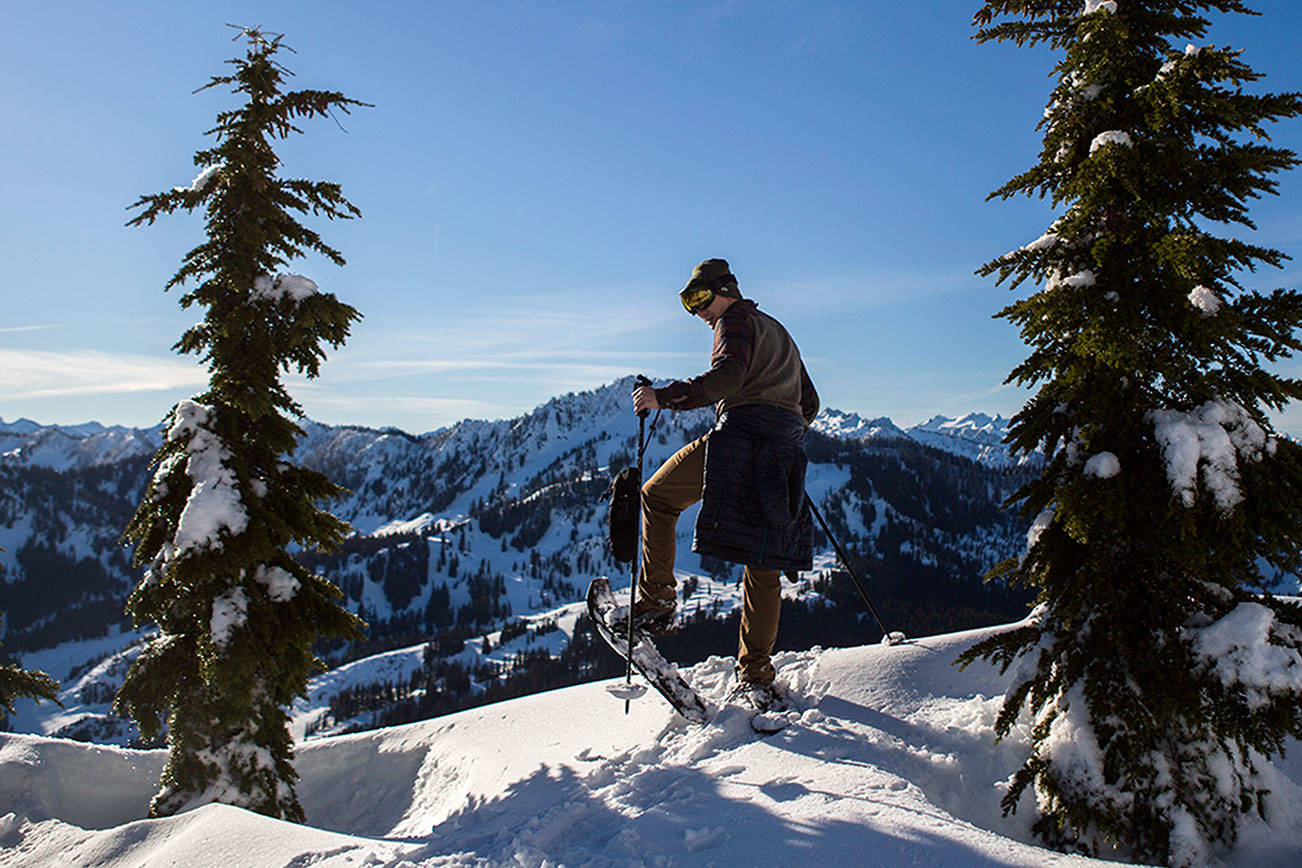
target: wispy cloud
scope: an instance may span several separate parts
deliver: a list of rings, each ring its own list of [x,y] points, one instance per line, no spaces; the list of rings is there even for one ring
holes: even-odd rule
[[[60,327],[58,324],[42,324],[40,325],[35,325],[12,327],[6,327],[0,328],[0,333],[13,333],[48,330]]]
[[[394,424],[391,420],[401,420],[416,417],[442,421],[469,418],[499,418],[510,414],[511,409],[493,401],[470,398],[425,395],[393,394],[374,395],[340,391],[334,388],[317,384],[300,382],[292,385],[292,391],[304,406],[308,416],[319,421],[341,420],[347,424],[366,419],[365,425]]]
[[[672,297],[653,306],[639,302],[617,305],[587,299],[552,298],[547,303],[517,302],[491,312],[471,312],[447,314],[425,328],[405,322],[398,331],[373,322],[371,330],[359,333],[333,360],[325,376],[333,380],[385,379],[422,375],[462,375],[479,379],[504,377],[554,382],[591,383],[594,377],[617,378],[646,363],[700,363],[708,346],[708,332],[699,334],[701,346],[692,351],[664,347],[665,324],[686,319]]]
[[[955,395],[940,404],[942,410],[962,409],[965,413],[974,406],[985,407],[996,404],[995,412],[1003,413],[1007,407],[1014,405],[1020,407],[1032,394],[1029,389],[1012,384],[1000,384],[986,389]]]
[[[193,362],[177,358],[162,358],[132,354],[118,354],[92,350],[76,350],[59,352],[0,348],[0,400],[96,395],[168,390],[203,385],[207,380],[207,373]]]
[[[437,357],[414,359],[384,358],[358,358],[349,366],[351,373],[345,373],[341,366],[337,371],[340,376],[385,377],[454,373],[490,374],[499,373],[515,376],[523,372],[538,372],[546,370],[614,371],[616,377],[629,373],[630,361],[628,352],[609,350],[588,351],[559,349],[554,351],[501,353],[489,358],[469,358]],[[638,361],[700,361],[703,353],[642,351],[638,353]]]

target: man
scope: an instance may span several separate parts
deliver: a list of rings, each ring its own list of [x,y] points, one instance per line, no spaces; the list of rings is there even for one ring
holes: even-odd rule
[[[695,529],[693,551],[745,564],[736,697],[762,711],[780,702],[771,655],[778,630],[781,573],[811,568],[812,526],[804,497],[804,433],[818,412],[819,400],[793,340],[782,325],[740,294],[738,282],[724,259],[709,259],[698,265],[679,296],[685,308],[714,329],[714,343],[709,370],[696,377],[657,388],[642,386],[633,392],[634,410],[684,410],[715,405],[716,427],[669,458],[642,487],[643,553],[639,598],[634,607],[634,627],[653,636],[674,630],[676,586],[673,572],[677,518],[684,509],[705,498]]]

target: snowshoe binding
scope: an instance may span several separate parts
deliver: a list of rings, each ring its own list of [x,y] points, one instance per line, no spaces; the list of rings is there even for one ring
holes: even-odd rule
[[[793,695],[783,686],[776,683],[765,684],[756,682],[739,681],[728,694],[728,703],[743,707],[751,712],[750,725],[759,734],[772,734],[783,729],[796,719],[800,712]]]
[[[641,598],[633,606],[633,627],[635,639],[639,636],[658,636],[671,634],[677,631],[676,614],[676,606],[672,604],[665,606],[660,606]]]

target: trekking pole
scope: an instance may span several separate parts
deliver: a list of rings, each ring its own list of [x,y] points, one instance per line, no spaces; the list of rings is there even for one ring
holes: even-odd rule
[[[875,607],[859,579],[851,567],[847,558],[811,498],[806,491],[805,498],[811,511],[831,543],[842,565],[852,579],[854,584],[883,633],[882,644],[891,645],[899,644],[905,640],[904,634],[898,631],[892,632],[887,629]]]
[[[631,564],[630,594],[627,623],[627,643],[628,655],[626,659],[626,686],[631,687],[632,682],[633,628],[633,609],[638,596],[639,585],[642,519],[641,512],[641,490],[644,454],[646,445],[645,427],[648,410],[645,409],[637,413],[639,421],[637,464],[638,472],[637,476],[639,488],[638,541]],[[651,381],[643,375],[638,375],[635,384],[639,387],[651,385]],[[630,709],[630,699],[625,698],[625,713],[628,714]]]

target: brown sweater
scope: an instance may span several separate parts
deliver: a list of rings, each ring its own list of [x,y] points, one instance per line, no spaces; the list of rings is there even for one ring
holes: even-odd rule
[[[759,311],[753,300],[741,299],[730,305],[714,325],[714,346],[709,370],[686,381],[676,381],[656,390],[657,402],[673,410],[687,410],[714,404],[718,415],[730,408],[747,404],[763,404],[782,408],[802,418],[808,427],[819,410],[819,398],[805,369],[795,342],[777,320]]]

